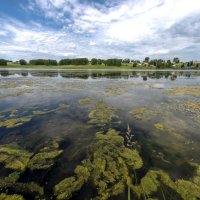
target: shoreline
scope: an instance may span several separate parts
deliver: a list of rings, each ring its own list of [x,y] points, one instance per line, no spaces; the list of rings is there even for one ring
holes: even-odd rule
[[[8,71],[6,70],[15,71],[123,71],[121,72],[126,71],[154,71],[152,72],[158,71],[163,72],[167,71],[171,72],[175,71],[180,72],[200,72],[200,69],[142,69],[136,68],[138,69],[132,69],[120,68],[122,69],[114,68],[109,68],[105,69],[99,68],[90,68],[92,69],[86,68],[25,68],[21,67],[23,68],[4,67],[0,67],[0,71]]]

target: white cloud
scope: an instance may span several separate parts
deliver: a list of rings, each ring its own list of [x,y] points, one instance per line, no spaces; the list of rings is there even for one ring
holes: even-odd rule
[[[196,20],[200,18],[200,0],[136,0],[114,1],[108,1],[104,4],[94,3],[82,3],[78,0],[35,0],[29,2],[28,8],[34,12],[40,10],[40,15],[50,20],[54,21],[55,24],[64,27],[59,29],[52,29],[46,28],[41,24],[32,20],[28,25],[9,19],[7,19],[0,23],[1,27],[0,38],[7,35],[10,39],[6,41],[8,51],[18,52],[22,52],[31,56],[40,54],[44,56],[53,56],[57,57],[68,56],[105,57],[110,57],[114,56],[127,57],[140,56],[138,57],[151,56],[174,56],[183,52],[191,52],[187,57],[192,56],[191,51],[188,51],[192,46],[200,50],[200,38],[197,36],[200,30],[200,23],[195,22],[194,16],[199,16]],[[0,42],[0,54],[6,51],[5,43]],[[187,20],[188,32],[186,26],[183,31],[177,28]],[[193,22],[189,20],[193,18]]]

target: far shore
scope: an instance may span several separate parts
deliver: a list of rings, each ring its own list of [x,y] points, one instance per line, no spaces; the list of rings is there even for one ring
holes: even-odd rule
[[[156,69],[158,68],[144,67],[145,66],[139,67],[134,67],[131,65],[123,65],[119,67],[118,66],[114,66],[96,65],[60,65],[54,66],[36,65],[20,65],[14,64],[16,65],[0,66],[0,70],[48,70],[76,70],[86,70],[103,71],[101,70],[108,71],[200,71],[200,69],[196,69],[192,68],[191,69],[185,68],[162,68]]]

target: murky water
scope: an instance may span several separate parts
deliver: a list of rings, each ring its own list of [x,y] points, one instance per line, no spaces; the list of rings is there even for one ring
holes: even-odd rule
[[[162,72],[102,71],[60,71],[54,70],[50,71],[40,70],[1,70],[0,76],[0,193],[15,194],[22,195],[17,197],[27,199],[131,199],[200,199],[200,80],[200,72]]]

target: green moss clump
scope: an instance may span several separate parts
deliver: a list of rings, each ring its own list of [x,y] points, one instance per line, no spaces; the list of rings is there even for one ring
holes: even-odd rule
[[[31,116],[27,116],[26,118],[14,118],[6,120],[7,121],[0,122],[0,127],[13,128],[24,124],[25,123],[30,121],[31,120]]]
[[[164,128],[163,124],[159,123],[158,123],[154,124],[154,126],[155,128],[163,131],[164,129]]]
[[[62,150],[58,150],[59,146],[60,139],[58,138],[52,138],[51,140],[47,142],[46,146],[42,147],[39,152],[33,156],[28,165],[28,167],[32,170],[44,170],[49,168],[53,166],[55,161],[53,160],[57,157],[63,152]]]
[[[24,200],[24,198],[20,195],[15,195],[17,194],[12,195],[8,195],[4,193],[1,193],[0,196],[0,200]]]
[[[97,195],[95,199],[104,200],[108,199],[112,196],[116,196],[120,194],[124,191],[127,186],[131,185],[131,174],[130,169],[134,170],[138,169],[142,167],[143,163],[141,158],[136,150],[130,150],[124,146],[124,141],[123,137],[119,136],[115,130],[109,130],[105,135],[101,132],[96,133],[96,141],[89,148],[88,155],[88,159],[82,161],[82,164],[77,166],[74,172],[75,174],[74,176],[67,178],[62,181],[55,186],[55,193],[58,200],[68,199],[72,196],[74,192],[80,190],[84,183],[89,181],[92,185],[97,191]]]
[[[118,117],[115,113],[116,109],[115,108],[106,106],[102,101],[101,101],[94,103],[94,110],[92,110],[89,114],[89,122],[87,123],[94,125],[98,127],[104,127],[112,124],[113,126],[115,123],[119,123],[121,122],[117,121]]]
[[[19,171],[23,171],[27,166],[30,158],[32,154],[18,147],[14,147],[7,145],[1,145],[0,148],[0,162],[3,162],[5,164],[5,168],[7,168]]]

